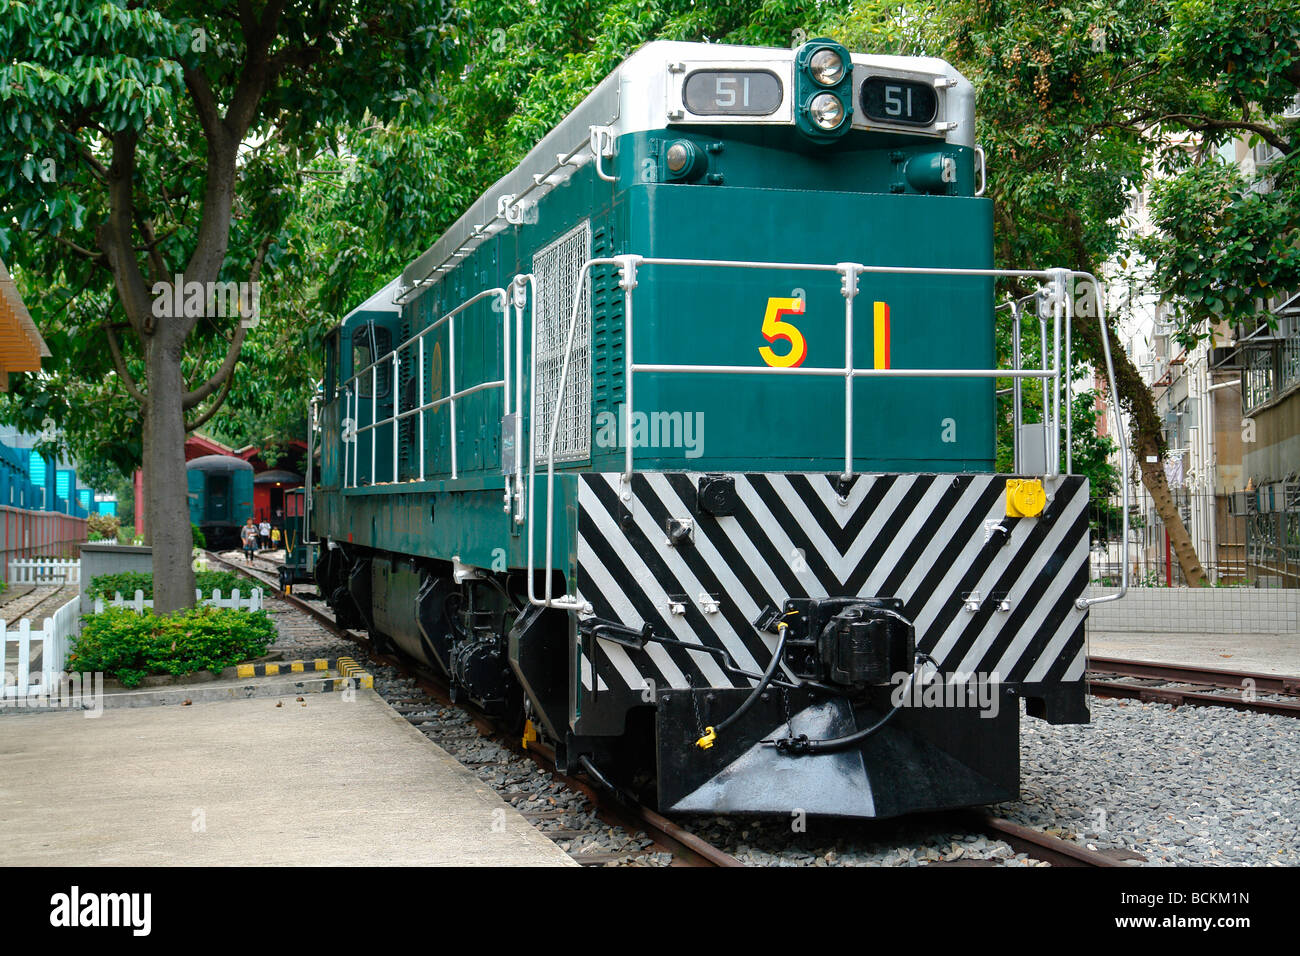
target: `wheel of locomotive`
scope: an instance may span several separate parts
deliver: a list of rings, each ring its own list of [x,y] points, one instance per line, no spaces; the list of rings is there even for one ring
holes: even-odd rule
[[[523,690],[518,684],[512,680],[510,691],[507,695],[504,713],[498,719],[500,723],[509,736],[517,740],[523,735],[528,717]]]
[[[389,655],[399,655],[400,651],[392,637],[383,632],[372,629],[368,631],[369,639],[374,650],[379,653]]]

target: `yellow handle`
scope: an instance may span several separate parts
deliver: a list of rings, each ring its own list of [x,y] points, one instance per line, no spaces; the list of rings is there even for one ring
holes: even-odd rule
[[[706,733],[696,741],[696,746],[706,750],[712,747],[717,738],[714,728],[711,726],[706,728]]]

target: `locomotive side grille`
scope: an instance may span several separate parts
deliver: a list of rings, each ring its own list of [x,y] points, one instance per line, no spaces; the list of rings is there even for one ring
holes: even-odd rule
[[[830,596],[895,597],[903,601],[905,617],[916,624],[917,647],[933,656],[943,671],[997,673],[1005,682],[1056,683],[1083,679],[1085,613],[1073,605],[1086,588],[1089,535],[1087,522],[1088,482],[1079,476],[1055,479],[1052,505],[1043,520],[1005,517],[1005,475],[862,475],[839,504],[832,476],[817,474],[735,474],[737,501],[734,516],[701,515],[696,505],[697,474],[634,474],[629,514],[620,503],[617,474],[583,476],[579,494],[578,593],[599,616],[636,628],[646,622],[663,635],[722,648],[745,670],[762,671],[775,640],[750,625],[764,605],[780,607],[786,598]],[[710,655],[650,643],[641,651],[598,640],[597,674],[608,686],[641,689],[646,681],[661,687],[749,685],[746,679],[722,674]],[[667,546],[663,529],[668,518],[693,518],[693,542],[679,547]],[[700,606],[702,593],[717,600],[716,612]],[[991,524],[1004,524],[1007,535],[991,533]],[[680,613],[671,613],[670,601],[682,604]],[[966,605],[978,593],[977,610]]]
[[[589,456],[591,437],[591,290],[589,281],[584,283],[565,391],[561,397],[558,390],[579,274],[591,252],[591,221],[586,220],[538,252],[532,260],[537,287],[533,316],[537,334],[537,371],[533,392],[537,461],[546,461],[546,446],[554,417],[560,417],[554,454],[557,461],[583,460]]]
[[[597,267],[592,270],[593,396],[594,413],[598,421],[602,412],[618,413],[618,406],[624,401],[624,384],[623,291],[618,285],[619,271],[612,267]],[[608,224],[592,228],[592,258],[611,257],[614,253],[612,230]]]

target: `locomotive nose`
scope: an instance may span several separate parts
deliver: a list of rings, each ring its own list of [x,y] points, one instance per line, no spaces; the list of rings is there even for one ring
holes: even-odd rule
[[[817,699],[774,693],[754,707],[747,732],[723,735],[708,751],[693,747],[701,702],[696,691],[676,691],[660,698],[658,712],[659,804],[661,811],[802,814],[880,819],[915,811],[919,807],[975,805],[1014,799],[1018,794],[1018,707],[1002,707],[990,719],[971,719],[969,708],[901,708],[896,719],[852,749],[794,757],[771,745],[790,734],[810,740],[844,739],[876,724],[891,708],[887,687],[863,706],[843,697]]]

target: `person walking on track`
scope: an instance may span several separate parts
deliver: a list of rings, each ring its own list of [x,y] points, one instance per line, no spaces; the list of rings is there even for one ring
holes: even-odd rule
[[[246,563],[252,564],[254,554],[257,547],[259,535],[258,529],[254,524],[253,518],[249,517],[245,525],[241,529],[241,539]]]

